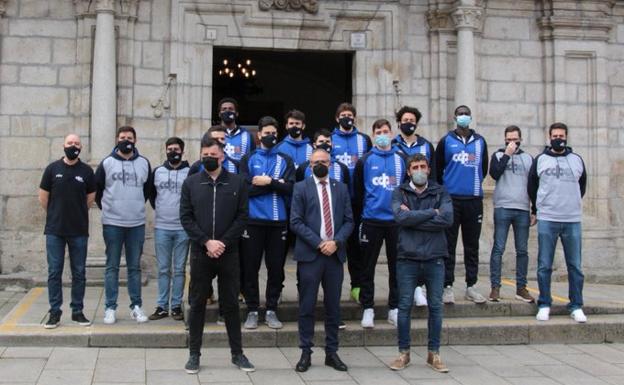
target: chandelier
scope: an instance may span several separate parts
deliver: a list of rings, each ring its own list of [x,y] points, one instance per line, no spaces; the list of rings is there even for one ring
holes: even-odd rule
[[[256,76],[257,72],[256,70],[252,68],[252,61],[248,59],[236,63],[232,60],[224,59],[222,63],[222,68],[218,70],[218,75],[228,78],[251,78]]]

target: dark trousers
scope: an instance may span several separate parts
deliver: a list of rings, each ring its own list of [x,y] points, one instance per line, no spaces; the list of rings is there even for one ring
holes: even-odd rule
[[[459,199],[453,198],[454,221],[452,226],[446,230],[448,246],[448,257],[445,261],[445,279],[444,286],[452,286],[455,278],[454,273],[456,261],[456,248],[460,225],[461,227],[462,239],[464,250],[464,262],[466,273],[465,279],[467,286],[472,286],[477,283],[478,275],[479,253],[479,240],[482,226],[483,206],[483,202],[481,198],[467,199]]]
[[[374,284],[375,270],[382,244],[385,240],[387,261],[389,273],[389,292],[388,305],[389,309],[394,309],[398,307],[398,294],[396,278],[397,247],[398,239],[398,225],[380,225],[368,222],[362,222],[360,229],[360,234],[361,254],[363,258],[364,271],[362,276],[360,296],[361,306],[365,309],[374,307]]]
[[[359,236],[357,231],[353,231],[350,235],[347,241],[347,264],[351,282],[351,288],[357,287],[361,287],[361,278],[363,270],[363,261],[361,255],[361,250],[359,240]],[[359,222],[353,224],[357,230],[359,227]]]
[[[63,300],[62,289],[62,279],[65,257],[65,249],[67,245],[72,276],[71,295],[71,300],[70,307],[73,313],[78,312],[82,312],[86,281],[86,269],[85,271],[87,253],[88,237],[86,236],[64,237],[51,234],[46,234],[46,245],[48,268],[48,293],[50,308],[50,313],[61,313],[61,308]]]
[[[286,239],[287,231],[286,226],[270,226],[249,224],[246,229],[246,234],[242,234],[241,251],[244,281],[243,292],[248,311],[258,311],[259,305],[259,285],[258,278],[263,256],[267,270],[266,303],[266,309],[275,311],[283,288]]]
[[[241,325],[238,302],[239,284],[239,259],[237,251],[228,251],[219,258],[211,258],[198,248],[191,248],[190,270],[192,286],[190,286],[189,300],[190,304],[189,322],[190,354],[199,354],[201,349],[205,320],[206,305],[212,280],[216,277],[218,278],[218,291],[221,309],[223,313],[232,355],[242,353],[241,332]]]
[[[335,254],[331,256],[319,256],[311,262],[297,262],[297,272],[299,279],[299,314],[298,323],[300,347],[303,351],[311,353],[311,349],[314,345],[313,340],[314,335],[315,313],[319,284],[323,286],[325,315],[325,353],[335,353],[338,349],[338,333],[340,317],[340,295],[344,274],[343,265]]]

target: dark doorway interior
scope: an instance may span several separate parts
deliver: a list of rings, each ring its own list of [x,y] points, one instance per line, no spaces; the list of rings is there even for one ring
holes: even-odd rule
[[[256,126],[260,117],[268,115],[275,117],[281,124],[280,130],[283,135],[283,116],[291,109],[298,109],[306,113],[306,135],[311,136],[318,128],[331,128],[335,125],[334,112],[339,103],[352,100],[352,69],[353,53],[346,52],[298,51],[276,51],[215,47],[214,52],[213,79],[213,116],[217,118],[216,104],[224,96],[234,97],[239,103],[239,123],[244,126]]]

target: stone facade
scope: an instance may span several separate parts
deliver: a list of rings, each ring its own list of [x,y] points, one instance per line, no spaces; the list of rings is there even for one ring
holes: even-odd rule
[[[502,129],[510,123],[522,127],[526,150],[536,155],[545,143],[548,124],[562,120],[570,126],[570,144],[584,157],[589,175],[589,187],[584,202],[584,264],[587,277],[594,280],[623,282],[624,260],[620,256],[624,215],[624,135],[624,1],[618,0],[400,0],[378,1],[155,0],[0,0],[0,215],[0,267],[3,274],[25,271],[39,274],[45,271],[43,227],[44,215],[35,199],[42,168],[62,155],[62,137],[71,131],[80,134],[87,145],[82,157],[94,165],[113,147],[114,126],[130,124],[138,129],[138,149],[155,164],[163,162],[162,145],[165,138],[176,134],[189,142],[188,157],[195,161],[199,136],[211,124],[212,96],[212,54],[214,45],[265,49],[354,51],[353,100],[358,109],[358,127],[368,127],[379,117],[389,118],[400,103],[417,106],[424,114],[419,131],[435,143],[449,129],[454,106],[463,100],[471,105],[479,132],[485,136],[492,152],[502,144]],[[103,252],[98,210],[91,211],[91,264],[101,263]],[[492,235],[492,209],[488,197],[480,258],[487,265]],[[153,267],[151,230],[146,243],[146,267]],[[514,268],[511,242],[505,257],[505,269]],[[531,268],[535,269],[535,238],[531,234]],[[555,264],[559,274],[566,269],[560,257]],[[494,184],[488,177],[486,191],[491,192]],[[356,36],[361,46],[351,48]]]

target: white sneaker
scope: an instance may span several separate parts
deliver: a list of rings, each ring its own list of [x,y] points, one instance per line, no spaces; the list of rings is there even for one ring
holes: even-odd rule
[[[374,328],[374,310],[373,308],[369,308],[364,310],[361,322],[361,326],[364,328]]]
[[[574,320],[575,321],[579,323],[585,323],[587,322],[587,318],[582,309],[575,309],[570,315]]]
[[[135,305],[132,309],[130,313],[131,317],[137,321],[137,323],[144,323],[148,321],[148,318],[139,305]]]
[[[105,313],[103,321],[106,324],[114,324],[116,321],[116,310],[111,308],[107,308],[105,311]]]
[[[454,304],[455,302],[453,290],[452,286],[446,286],[443,291],[443,294],[442,299],[444,304]]]
[[[398,309],[396,308],[394,309],[390,309],[388,312],[388,323],[395,326],[395,328],[398,324]]]
[[[424,296],[424,291],[422,286],[419,286],[415,288],[414,295],[414,302],[417,307],[427,306],[427,299],[425,295]]]
[[[477,304],[481,304],[486,302],[486,301],[485,297],[478,292],[474,287],[475,286],[470,286],[466,288],[465,299],[473,302]]]
[[[538,312],[536,316],[536,320],[541,321],[549,321],[550,307],[541,307]]]

